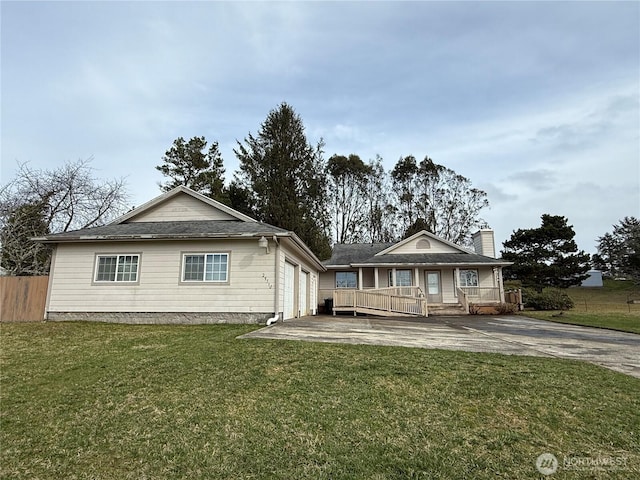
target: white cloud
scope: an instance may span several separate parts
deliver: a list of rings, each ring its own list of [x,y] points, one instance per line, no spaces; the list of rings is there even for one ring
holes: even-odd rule
[[[229,175],[238,166],[233,153],[236,140],[258,130],[269,110],[286,100],[302,115],[311,142],[325,138],[327,155],[356,153],[366,160],[381,154],[389,170],[401,155],[428,156],[464,175],[488,192],[492,207],[486,216],[500,243],[516,228],[538,225],[542,212],[567,215],[588,250],[595,230],[600,235],[624,215],[638,215],[639,109],[640,7],[635,3],[355,2],[300,3],[162,2],[2,2],[2,181],[11,177],[15,160],[34,162],[39,167],[94,155],[96,166],[107,176],[130,175],[135,181],[134,197],[137,204],[157,193],[155,166],[176,137],[200,135],[219,141]]]

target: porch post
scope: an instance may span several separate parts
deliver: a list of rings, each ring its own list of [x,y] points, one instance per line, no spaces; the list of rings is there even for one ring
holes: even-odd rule
[[[419,269],[420,268],[416,267],[414,269],[414,282],[416,287],[420,287],[419,283],[420,283]]]
[[[362,267],[359,267],[358,270],[358,290],[362,290],[363,288],[363,276]]]
[[[379,276],[379,271],[378,267],[375,267],[374,270],[374,285],[375,289],[378,289],[379,287],[379,281],[378,274]]]
[[[396,282],[396,269],[394,266],[392,269],[392,276],[389,287],[395,286]]]
[[[499,299],[501,303],[505,303],[505,294],[503,282],[502,277],[502,267],[496,267],[496,279],[498,283],[499,293]]]
[[[460,271],[459,267],[457,267],[455,268],[454,279],[454,293],[457,298],[457,287],[459,286],[460,276]]]

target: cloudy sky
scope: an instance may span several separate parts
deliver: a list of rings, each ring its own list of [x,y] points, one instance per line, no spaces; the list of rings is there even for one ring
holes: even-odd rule
[[[463,175],[488,193],[491,207],[483,216],[495,230],[498,249],[514,229],[539,226],[542,213],[566,216],[574,227],[580,249],[595,252],[595,239],[626,215],[640,216],[640,2],[21,2],[1,1],[1,184],[14,177],[17,162],[28,162],[35,168],[55,167],[69,161],[92,157],[98,177],[127,177],[132,206],[158,195],[161,176],[154,168],[176,137],[203,136],[220,144],[228,174],[238,169],[233,147],[250,132],[255,133],[270,110],[286,100],[303,119],[310,142],[325,138],[327,155],[356,153],[366,160],[380,155],[390,170],[401,155],[427,156]]]

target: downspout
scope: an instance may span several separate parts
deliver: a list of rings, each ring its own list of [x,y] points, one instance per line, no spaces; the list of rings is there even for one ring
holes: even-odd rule
[[[274,316],[268,319],[266,325],[269,326],[275,323],[279,320],[279,295],[280,273],[280,246],[277,238],[274,234],[273,239],[275,243],[275,255],[274,276],[275,280],[274,297]]]

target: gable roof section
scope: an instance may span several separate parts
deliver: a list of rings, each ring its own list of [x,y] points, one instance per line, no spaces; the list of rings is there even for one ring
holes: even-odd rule
[[[348,244],[338,244],[334,245],[331,258],[322,264],[329,269],[343,268],[399,266],[506,266],[512,263],[477,254],[442,239],[427,232],[419,232],[418,234],[396,243]],[[417,239],[425,234],[431,239],[445,244],[454,248],[456,252],[438,253],[391,253],[397,248]]]
[[[186,194],[208,205],[229,215],[237,220],[245,222],[256,222],[258,221],[235,210],[230,207],[203,195],[185,186],[179,186],[149,201],[114,220],[110,225],[124,223],[131,220],[136,217],[155,208],[173,198],[181,194]]]
[[[448,246],[462,253],[472,253],[466,249],[424,230],[423,230],[413,235],[394,244],[392,244],[387,248],[377,253],[376,255],[384,255],[389,254],[402,247],[413,242],[419,238],[425,236],[432,240]]]
[[[32,238],[32,240],[44,243],[56,243],[169,240],[228,239],[257,238],[264,237],[276,239],[283,239],[296,247],[308,257],[323,272],[325,267],[306,244],[293,232],[266,223],[260,222],[229,207],[183,186],[179,186],[172,190],[163,194],[120,217],[106,225]],[[233,218],[228,220],[193,220],[171,221],[130,221],[135,217],[156,208],[163,203],[182,194],[186,194],[227,214]]]

